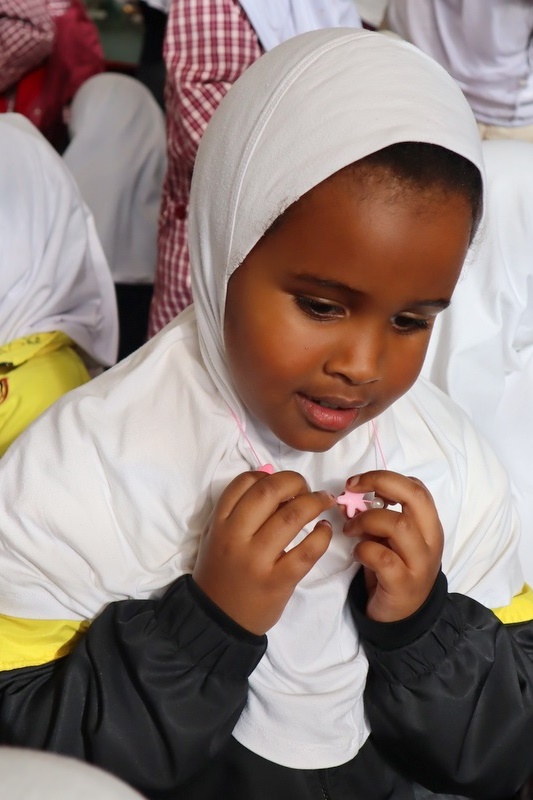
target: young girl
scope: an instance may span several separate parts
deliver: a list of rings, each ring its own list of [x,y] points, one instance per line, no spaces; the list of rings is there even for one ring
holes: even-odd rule
[[[222,103],[200,146],[193,187],[191,241],[195,304],[141,350],[52,410],[21,439],[2,464],[0,571],[1,628],[0,741],[68,753],[105,767],[153,798],[264,800],[411,798],[444,791],[486,798],[509,797],[529,775],[533,726],[533,666],[527,654],[532,606],[523,588],[516,553],[517,534],[505,474],[464,416],[439,390],[417,380],[435,316],[448,304],[481,212],[481,162],[476,124],[461,93],[443,70],[411,46],[376,34],[340,30],[305,34],[273,50],[247,71]]]

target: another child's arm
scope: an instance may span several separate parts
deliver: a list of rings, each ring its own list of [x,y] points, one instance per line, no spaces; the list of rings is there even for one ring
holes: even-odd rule
[[[429,493],[415,481],[389,473],[375,473],[362,476],[356,491],[372,491],[402,503],[402,512],[367,511],[347,525],[347,535],[363,536],[355,551],[366,567],[353,580],[349,600],[369,661],[370,668],[365,695],[365,706],[376,745],[400,772],[436,791],[487,799],[509,796],[521,786],[533,770],[530,741],[533,734],[533,622],[533,596],[522,594],[517,603],[504,614],[516,624],[503,625],[492,611],[465,595],[448,593],[446,577],[439,570],[438,517]]]

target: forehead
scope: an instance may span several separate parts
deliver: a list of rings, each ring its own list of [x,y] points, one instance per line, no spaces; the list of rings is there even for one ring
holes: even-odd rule
[[[471,228],[471,208],[463,196],[438,187],[419,189],[408,183],[403,186],[396,180],[387,181],[387,175],[360,180],[343,171],[324,181],[293,204],[256,246],[245,262],[254,261],[263,264],[277,276],[312,272],[325,280],[344,282],[364,292],[366,285],[374,291],[376,282],[391,286],[396,293],[415,293],[425,297],[451,295],[467,251]]]

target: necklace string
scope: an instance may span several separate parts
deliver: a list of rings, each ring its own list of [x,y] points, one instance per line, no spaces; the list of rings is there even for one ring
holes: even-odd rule
[[[249,446],[252,453],[258,465],[258,471],[264,472],[272,475],[275,470],[273,465],[269,463],[263,464],[250,439],[248,436],[244,427],[237,415],[231,408],[230,410],[232,415],[241,434]],[[375,420],[371,419],[370,423],[372,427],[372,437],[378,451],[384,469],[387,469],[387,464],[379,436]]]

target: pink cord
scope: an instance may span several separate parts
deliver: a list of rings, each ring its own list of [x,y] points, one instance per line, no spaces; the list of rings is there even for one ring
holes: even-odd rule
[[[245,431],[245,430],[239,419],[235,413],[231,408],[230,410],[236,423],[242,435],[245,439],[249,446],[259,466],[257,471],[268,473],[266,474],[271,474],[275,471],[273,465],[268,463],[261,465],[261,461],[257,453]]]
[[[380,441],[376,425],[374,420],[371,420],[371,423],[373,431],[373,435],[385,470],[388,469],[386,460],[383,451]]]
[[[275,470],[273,465],[269,463],[262,465],[259,457],[251,441],[247,435],[243,425],[234,411],[230,409],[232,415],[242,435],[248,444],[258,464],[258,471],[264,472],[271,475]],[[380,441],[376,425],[374,420],[371,420],[373,435],[377,448],[383,464],[384,469],[387,469],[387,464]]]

